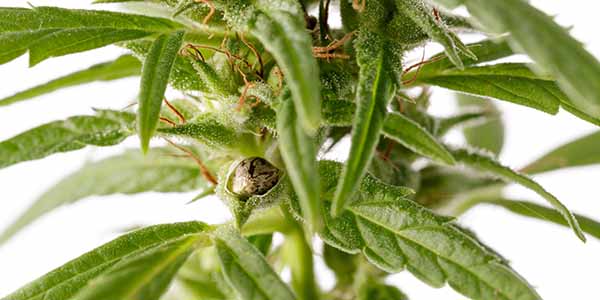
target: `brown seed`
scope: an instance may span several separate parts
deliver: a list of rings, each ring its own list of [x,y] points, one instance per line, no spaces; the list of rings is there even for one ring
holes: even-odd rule
[[[242,160],[237,166],[232,180],[231,191],[236,194],[243,197],[248,197],[258,195],[264,195],[277,184],[281,175],[280,170],[264,159],[259,157],[253,157]]]

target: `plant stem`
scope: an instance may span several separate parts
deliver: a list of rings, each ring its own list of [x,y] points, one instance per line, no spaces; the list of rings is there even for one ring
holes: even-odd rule
[[[303,228],[299,223],[295,223],[295,228],[285,235],[285,241],[283,245],[283,258],[291,270],[291,285],[295,292],[298,299],[312,299],[316,300],[320,299],[320,292],[315,280],[314,268],[312,250],[308,242]]]

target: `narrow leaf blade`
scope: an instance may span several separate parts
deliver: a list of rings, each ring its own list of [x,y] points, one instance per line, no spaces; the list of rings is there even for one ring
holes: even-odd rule
[[[169,20],[160,18],[106,11],[68,9],[53,7],[34,7],[29,9],[23,8],[0,8],[0,17],[5,21],[0,26],[0,63],[6,63],[30,50],[30,65],[34,65],[48,58],[92,49],[108,45],[117,42],[141,38],[156,33],[173,31],[182,26]]]
[[[586,239],[576,219],[564,204],[535,181],[524,175],[518,173],[507,167],[502,165],[489,156],[473,151],[469,151],[462,149],[452,150],[452,153],[458,162],[470,167],[490,174],[498,177],[508,182],[513,182],[527,188],[532,190],[542,197],[558,211],[568,223],[579,239],[585,242]]]
[[[572,141],[549,152],[528,165],[522,169],[522,172],[529,174],[536,174],[553,171],[559,169],[572,167],[585,166],[600,163],[600,154],[598,150],[600,147],[600,131],[598,131],[593,133]]]
[[[388,137],[400,143],[415,152],[428,157],[436,161],[446,164],[452,165],[456,162],[452,154],[442,145],[425,129],[415,122],[409,119],[403,115],[398,113],[389,113],[384,123],[383,133]]]
[[[141,67],[140,61],[129,55],[124,55],[111,62],[100,63],[89,68],[66,75],[48,82],[17,93],[13,95],[0,100],[0,106],[8,105],[50,93],[63,88],[89,83],[96,81],[109,81],[139,75]]]
[[[569,225],[561,214],[554,209],[543,206],[532,202],[512,199],[495,199],[482,202],[482,204],[486,204],[498,206],[506,209],[516,214],[567,227],[568,229]],[[600,239],[600,222],[578,214],[574,214],[584,232]]]
[[[352,198],[360,181],[365,174],[373,156],[376,148],[387,112],[387,107],[395,89],[392,75],[388,69],[385,48],[385,42],[381,36],[367,30],[363,30],[359,32],[356,44],[358,64],[360,68],[356,98],[357,105],[351,137],[351,145],[349,155],[344,167],[336,193],[333,200],[332,215],[339,215]]]
[[[52,154],[77,150],[89,145],[100,146],[110,146],[118,144],[133,133],[135,116],[129,113],[101,111],[97,116],[75,116],[62,121],[55,121],[29,130],[0,143],[0,169],[21,162],[43,158]]]
[[[302,7],[297,1],[286,0],[278,1],[260,1],[240,3],[220,0],[214,3],[216,7],[224,12],[224,17],[232,27],[240,31],[248,31],[262,43],[265,48],[274,58],[283,73],[286,82],[291,92],[293,101],[301,124],[305,131],[311,135],[315,134],[321,123],[321,97],[318,65],[312,54],[312,39],[305,27],[304,14]]]
[[[306,134],[301,125],[292,102],[288,91],[284,91],[282,95],[282,101],[280,109],[277,116],[277,126],[279,137],[279,142],[278,144],[286,169],[295,192],[299,199],[303,215],[309,223],[313,230],[317,230],[322,226],[320,203],[321,205],[320,192],[320,181],[317,170],[317,164],[316,160],[317,150],[316,146],[312,137]]]
[[[62,180],[43,194],[16,220],[0,235],[0,243],[5,241],[41,216],[63,205],[69,204],[93,195],[130,194],[152,191],[161,192],[185,192],[207,187],[207,183],[202,180],[200,172],[196,164],[189,160],[178,158],[169,157],[168,152],[163,149],[154,149],[144,156],[138,151],[129,151],[123,154],[98,161],[87,165]]]
[[[526,64],[506,63],[488,66],[470,67],[463,70],[449,69],[443,71],[427,73],[419,77],[417,81],[475,95],[495,98],[530,107],[551,114],[556,114],[562,101],[565,101],[566,96],[560,92],[552,80],[547,77],[534,74]]]
[[[285,1],[290,11],[275,7],[268,1],[264,1],[262,12],[258,14],[254,23],[251,27],[251,31],[257,38],[274,57],[281,69],[292,94],[292,98],[302,126],[310,134],[314,134],[320,125],[321,101],[319,75],[317,63],[312,54],[312,41],[305,28],[302,11],[299,5],[291,1]]]
[[[596,79],[600,77],[600,62],[584,48],[582,44],[569,35],[566,29],[554,22],[551,17],[530,5],[527,1],[518,0],[496,1],[474,0],[462,0],[471,13],[485,27],[498,33],[510,32],[509,40],[512,48],[526,53],[540,66],[533,71],[545,70],[551,73],[557,80],[560,86],[573,101],[576,107],[596,118],[600,118],[600,82]]]
[[[143,66],[139,98],[138,121],[138,133],[140,137],[142,151],[147,152],[150,140],[155,132],[158,123],[160,111],[164,95],[172,68],[177,55],[183,41],[183,32],[181,31],[168,35],[162,35],[157,38],[153,44],[147,56]]]

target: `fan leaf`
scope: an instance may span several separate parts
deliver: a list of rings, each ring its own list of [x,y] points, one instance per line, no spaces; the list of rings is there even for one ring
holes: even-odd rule
[[[428,157],[436,161],[446,164],[453,165],[455,161],[451,153],[432,136],[428,131],[418,124],[400,113],[389,113],[384,123],[383,132],[386,136],[398,142],[404,146],[415,152]]]
[[[321,233],[324,242],[348,253],[361,253],[374,265],[388,272],[397,272],[406,268],[418,278],[435,287],[440,287],[447,281],[453,288],[467,297],[476,300],[500,299],[515,300],[539,300],[540,298],[532,287],[519,276],[501,259],[454,224],[450,218],[438,216],[406,197],[411,193],[405,188],[387,185],[368,175],[363,180],[359,191],[360,195],[338,218],[331,218],[326,213],[326,227]],[[335,188],[341,167],[337,162],[321,161],[320,172],[323,179],[323,198],[325,202],[325,214]],[[291,205],[294,210],[297,206],[292,199]]]
[[[17,93],[6,98],[0,99],[0,106],[8,105],[50,93],[60,89],[93,82],[96,81],[110,81],[128,77],[135,76],[140,74],[141,64],[137,59],[129,55],[123,55],[115,60],[94,65],[89,68],[66,75],[48,82]]]
[[[597,149],[600,149],[600,132],[595,132],[570,142],[555,149],[550,151],[546,154],[539,158],[522,169],[522,172],[529,174],[536,174],[553,171],[564,168],[586,166],[600,163],[600,154]]]
[[[21,162],[39,159],[56,153],[73,151],[83,148],[88,145],[99,146],[112,146],[120,143],[126,138],[134,133],[135,116],[130,113],[111,111],[100,111],[97,116],[79,116],[71,117],[63,121],[55,121],[29,130],[0,143],[0,169]]]
[[[43,215],[60,206],[72,203],[92,195],[131,194],[150,191],[161,192],[185,192],[208,187],[207,183],[202,180],[199,168],[192,160],[170,157],[168,152],[164,149],[154,149],[145,157],[137,151],[129,151],[121,155],[111,157],[87,165],[63,179],[43,194],[8,228],[0,236],[0,243],[4,242],[16,233]]]
[[[574,232],[584,243],[586,239],[576,219],[564,204],[535,181],[526,176],[519,173],[501,164],[489,156],[478,152],[461,149],[451,151],[457,161],[467,166],[487,173],[496,176],[505,181],[515,183],[523,186],[535,192],[542,197],[558,211],[568,223]]]
[[[506,209],[513,213],[520,215],[563,226],[568,228],[569,225],[562,215],[554,209],[543,206],[532,202],[512,199],[495,199],[491,200],[486,200],[479,203],[498,206]],[[574,215],[581,227],[582,231],[600,239],[600,222],[578,214]]]
[[[142,38],[156,33],[173,31],[182,26],[166,19],[107,11],[85,10],[75,10],[53,7],[35,7],[33,8],[0,8],[0,17],[3,21],[0,25],[0,63],[5,63],[16,58],[29,51],[29,59],[32,66],[48,58],[94,49],[118,42]]]
[[[600,77],[600,63],[593,55],[586,51],[582,44],[569,35],[568,31],[553,21],[551,17],[522,0],[493,1],[479,0],[462,0],[470,12],[484,27],[497,33],[510,32],[508,39],[512,48],[518,51],[524,51],[538,64],[532,69],[537,72],[543,70],[549,72],[556,79],[562,90],[570,97],[575,107],[595,118],[600,120],[600,82],[596,79]]]
[[[556,114],[562,102],[569,101],[552,80],[546,76],[537,75],[532,72],[526,64],[506,63],[497,65],[468,67],[463,70],[455,69],[448,69],[437,72],[424,72],[417,78],[417,82],[425,83],[442,87],[453,90],[475,95],[495,98],[530,107],[551,114]]]
[[[4,298],[14,300],[57,300],[72,299],[78,293],[87,293],[101,287],[95,284],[101,283],[102,278],[106,279],[118,275],[119,271],[124,270],[128,271],[127,276],[132,276],[128,280],[140,279],[145,281],[141,285],[143,291],[150,291],[152,286],[158,288],[162,287],[169,276],[148,278],[143,278],[144,274],[149,275],[166,261],[160,259],[161,254],[175,250],[182,250],[184,245],[192,247],[190,239],[197,239],[204,233],[211,229],[205,224],[200,222],[185,222],[152,226],[126,234],[83,255],[44,275]],[[86,298],[88,299],[157,299],[155,298],[132,298],[133,295],[123,298],[123,294],[118,294],[117,289],[125,289],[138,284],[130,281],[131,285],[125,285],[123,281],[113,286],[115,294],[108,294],[106,298]],[[161,291],[157,288],[154,295],[158,295]]]

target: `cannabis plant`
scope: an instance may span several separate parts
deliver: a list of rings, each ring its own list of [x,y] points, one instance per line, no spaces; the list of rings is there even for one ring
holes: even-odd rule
[[[561,108],[586,121],[600,126],[600,63],[550,17],[521,0],[342,0],[338,1],[254,0],[155,0],[120,4],[120,11],[67,9],[54,7],[0,8],[0,63],[6,63],[28,52],[31,67],[47,59],[115,44],[130,53],[1,99],[0,105],[10,105],[70,86],[140,76],[139,96],[128,108],[105,109],[36,127],[0,143],[0,168],[90,146],[103,147],[116,145],[132,135],[139,137],[140,148],[87,164],[46,192],[0,236],[4,242],[45,213],[92,195],[130,194],[151,191],[167,193],[197,191],[196,200],[214,194],[230,208],[232,220],[224,224],[206,224],[200,221],[156,225],[132,231],[65,264],[2,299],[10,300],[231,299],[407,299],[399,289],[386,283],[387,276],[405,270],[435,288],[447,284],[466,298],[484,300],[541,300],[535,289],[509,266],[508,261],[478,240],[474,233],[453,221],[470,208],[483,203],[503,207],[516,214],[570,227],[576,237],[585,242],[585,233],[600,238],[600,223],[571,213],[566,206],[528,175],[599,162],[600,133],[595,133],[558,148],[516,172],[495,159],[503,147],[503,123],[494,101],[506,101],[555,115]],[[460,113],[440,119],[428,113],[431,85],[457,91]],[[501,192],[508,182],[521,185],[537,193],[549,206],[508,199]],[[322,259],[335,275],[335,286],[325,291],[315,281],[314,259]],[[443,45],[444,52],[415,62],[407,59],[406,54],[431,42]],[[443,136],[453,128],[462,128],[469,146],[444,145]],[[348,155],[342,163],[324,159],[332,151],[340,152],[340,140],[350,140]],[[487,38],[472,44],[463,43],[458,34],[476,33]],[[513,54],[526,54],[532,63],[510,63]],[[466,7],[469,17],[452,14],[458,6]],[[283,243],[271,243],[274,233],[283,235]],[[290,270],[289,281],[279,277],[283,270]],[[166,98],[167,86],[180,92]],[[130,0],[101,0],[95,2],[135,2]],[[333,19],[341,19],[341,26],[333,26]]]

